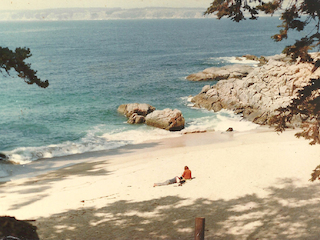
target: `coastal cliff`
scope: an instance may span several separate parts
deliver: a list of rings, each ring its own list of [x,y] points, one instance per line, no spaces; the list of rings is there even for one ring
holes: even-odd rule
[[[285,107],[289,105],[291,101],[296,95],[298,90],[307,85],[311,78],[318,78],[320,75],[320,70],[313,71],[313,65],[306,63],[302,63],[298,61],[293,63],[289,61],[284,55],[277,55],[272,57],[268,57],[266,63],[253,69],[248,75],[242,78],[229,78],[225,80],[220,80],[217,84],[204,86],[199,94],[193,97],[191,101],[194,103],[194,107],[203,108],[210,110],[217,111],[224,109],[232,110],[249,120],[262,125],[268,124],[269,119],[276,114],[275,110],[281,107]],[[299,116],[296,116],[293,122],[293,126],[300,126],[301,120]],[[320,53],[313,53],[313,57],[316,59],[320,57]]]

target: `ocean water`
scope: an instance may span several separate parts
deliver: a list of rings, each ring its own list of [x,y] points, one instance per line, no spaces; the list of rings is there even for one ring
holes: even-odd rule
[[[200,109],[194,109],[189,101],[189,96],[198,94],[204,85],[212,84],[216,82],[192,82],[185,80],[186,76],[212,66],[220,66],[237,63],[235,57],[247,54],[268,56],[281,53],[284,46],[293,43],[295,38],[300,37],[305,33],[297,33],[285,42],[276,43],[269,37],[278,31],[277,26],[281,22],[276,18],[261,18],[257,21],[246,21],[238,24],[226,19],[219,20],[213,19],[143,20],[89,21],[40,22],[0,22],[1,46],[13,49],[17,47],[29,47],[33,55],[28,61],[41,79],[49,79],[50,85],[46,90],[33,85],[28,85],[13,72],[9,76],[5,74],[0,76],[1,87],[0,92],[0,152],[9,156],[9,160],[17,164],[26,164],[32,161],[95,151],[114,149],[130,144],[135,144],[147,140],[178,136],[182,133],[169,132],[144,125],[130,125],[126,123],[126,118],[117,112],[118,105],[128,103],[148,103],[159,109],[169,108],[181,110],[186,120],[186,131],[199,130],[211,130],[224,131],[231,126],[238,132],[256,128],[256,125],[245,121],[231,112],[223,111],[216,113]],[[245,62],[252,65],[256,62]]]

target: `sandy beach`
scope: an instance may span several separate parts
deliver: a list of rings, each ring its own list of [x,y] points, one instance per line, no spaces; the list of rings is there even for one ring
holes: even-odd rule
[[[68,239],[72,240],[89,239],[194,239],[194,222],[196,217],[205,217],[205,239],[320,239],[320,199],[319,194],[320,186],[318,182],[308,182],[311,172],[320,162],[320,146],[310,146],[306,140],[295,138],[292,130],[279,134],[267,128],[262,127],[254,131],[242,133],[232,132],[214,132],[187,134],[180,137],[142,144],[115,151],[111,154],[93,153],[82,157],[81,162],[75,165],[61,164],[61,168],[36,176],[18,179],[0,185],[0,215],[13,216],[20,220],[36,220],[31,223],[36,226],[40,239]],[[153,183],[167,180],[181,174],[185,165],[189,166],[195,179],[189,181],[181,187],[175,184],[153,188]]]

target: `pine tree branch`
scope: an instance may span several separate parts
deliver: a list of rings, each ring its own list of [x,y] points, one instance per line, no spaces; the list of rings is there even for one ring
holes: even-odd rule
[[[31,68],[31,64],[24,63],[26,59],[32,56],[31,52],[29,48],[16,48],[14,52],[8,48],[4,48],[0,47],[0,68],[5,70],[8,75],[10,75],[10,70],[15,70],[20,78],[24,79],[24,81],[28,84],[34,84],[34,83],[40,87],[45,88],[49,86],[49,84],[48,80],[43,81],[36,76],[37,72],[32,69]]]

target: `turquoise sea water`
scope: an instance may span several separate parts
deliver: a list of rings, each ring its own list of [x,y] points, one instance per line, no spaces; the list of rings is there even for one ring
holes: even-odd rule
[[[187,96],[198,94],[203,86],[215,82],[191,82],[184,80],[186,76],[212,66],[219,66],[236,63],[235,57],[248,54],[269,56],[280,53],[284,46],[293,43],[293,39],[280,43],[273,42],[270,36],[277,33],[277,26],[281,22],[276,18],[260,18],[259,21],[247,21],[238,24],[226,19],[220,20],[213,19],[155,20],[81,21],[59,22],[0,22],[1,46],[12,48],[28,46],[34,55],[28,60],[37,71],[40,78],[49,80],[50,86],[46,89],[28,85],[14,74],[0,76],[0,137],[0,152],[7,154],[11,161],[22,164],[39,159],[110,149],[147,140],[174,136],[179,133],[172,133],[142,125],[128,125],[125,117],[117,113],[117,108],[120,104],[137,102],[150,104],[158,109],[171,108],[180,109],[185,117],[187,130],[202,130],[206,129],[225,130],[231,125],[239,131],[255,128],[254,124],[241,121],[240,117],[226,111],[215,113],[192,108]],[[297,33],[292,38],[301,37],[302,33]]]

